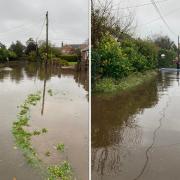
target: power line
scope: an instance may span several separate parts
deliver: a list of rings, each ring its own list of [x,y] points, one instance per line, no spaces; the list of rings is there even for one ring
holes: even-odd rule
[[[145,26],[152,23],[161,19],[160,17],[156,18],[155,18],[148,22],[140,25],[141,26]],[[180,10],[180,8],[178,8],[174,10],[169,12],[170,13],[165,14],[165,18],[166,17],[175,12]]]
[[[137,8],[151,5],[154,3],[152,2],[150,3],[146,3],[133,6],[125,7],[119,8],[121,7],[114,9],[112,9],[113,11],[126,9]],[[161,3],[169,0],[163,0],[161,1],[157,1],[157,3]],[[116,6],[120,6],[118,5],[119,4],[115,5],[112,7]]]
[[[161,19],[170,32],[176,36],[178,35],[173,31],[172,30],[168,23],[167,22],[164,18],[162,14],[161,13],[161,12],[156,4],[157,3],[153,0],[151,0],[152,4],[159,15]]]
[[[34,26],[34,23],[29,23],[31,24],[22,24],[18,26],[13,27],[5,32],[0,33],[0,36],[4,36],[5,34],[5,36],[9,34],[10,33],[16,32],[24,30],[23,27],[27,29],[28,27],[28,30],[31,30],[31,28],[29,28]]]
[[[39,39],[42,33],[45,23],[46,19],[44,19],[40,32],[36,39],[36,41]]]

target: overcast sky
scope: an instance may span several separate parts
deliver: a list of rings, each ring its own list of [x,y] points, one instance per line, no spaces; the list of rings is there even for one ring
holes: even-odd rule
[[[62,41],[65,43],[80,43],[85,41],[88,37],[88,0],[0,0],[0,41],[8,46],[12,41],[21,40],[24,44],[29,37],[37,38],[40,34],[45,16],[47,9],[49,13],[49,40],[56,44],[60,46]],[[39,39],[45,39],[45,25]]]
[[[129,8],[129,10],[134,12],[137,25],[136,32],[137,35],[143,37],[152,36],[155,34],[167,35],[171,37],[176,43],[177,45],[177,36],[179,34],[180,36],[180,1],[178,0],[155,0],[157,3],[157,5],[166,21],[169,25],[171,29],[171,30],[170,32],[166,26],[159,17],[159,16],[152,4],[140,7]],[[122,8],[137,6],[150,3],[152,2],[149,0],[113,0],[115,5],[119,4],[119,7]],[[175,36],[171,31],[173,31],[176,35]],[[121,10],[124,11],[126,10]]]

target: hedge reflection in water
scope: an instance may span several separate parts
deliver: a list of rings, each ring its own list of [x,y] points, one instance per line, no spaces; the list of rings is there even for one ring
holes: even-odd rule
[[[157,78],[145,83],[137,88],[133,90],[128,91],[112,97],[93,95],[92,100],[92,170],[95,174],[104,175],[114,175],[120,173],[122,170],[123,165],[123,161],[126,157],[130,156],[131,151],[131,147],[135,147],[141,144],[142,138],[142,130],[140,126],[136,123],[136,116],[143,113],[145,109],[154,107],[157,103],[162,94],[165,93],[172,82],[170,81],[169,76],[165,76],[162,74],[160,72]],[[177,81],[179,79],[177,73]]]

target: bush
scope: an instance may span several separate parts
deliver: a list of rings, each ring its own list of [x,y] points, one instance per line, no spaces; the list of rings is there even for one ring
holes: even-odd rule
[[[60,58],[52,58],[51,61],[59,64],[62,66],[68,66],[69,65],[68,61],[65,60]]]
[[[36,56],[37,58],[36,53],[35,51],[31,51],[28,56],[28,60],[32,61],[36,61]]]
[[[61,55],[60,58],[65,60],[69,62],[77,62],[78,60],[78,56],[76,55]]]
[[[17,57],[16,53],[12,51],[8,51],[8,55],[10,60],[13,60],[17,58]]]
[[[151,41],[146,40],[144,41],[140,39],[139,39],[135,41],[138,51],[138,53],[139,53],[145,57],[146,59],[146,65],[147,69],[152,69],[156,67],[157,67],[157,61],[158,49],[155,44]]]
[[[173,62],[175,59],[177,55],[177,53],[173,50],[172,49],[170,50],[161,49],[160,51],[159,49],[158,56],[158,63],[159,67],[171,67],[176,66],[175,62]],[[161,56],[163,53],[165,56],[163,59]]]
[[[131,71],[132,73],[133,68],[131,64],[128,60],[127,56],[124,54],[120,45],[112,36],[108,35],[106,35],[99,44],[98,49],[92,55],[93,72],[94,71],[95,71],[103,77],[111,77],[116,79],[121,78],[127,76]],[[96,68],[94,67],[95,65],[96,67]],[[97,59],[97,63],[96,61]]]
[[[68,61],[61,59],[60,60],[60,65],[64,66],[68,66],[69,65]]]
[[[155,45],[151,42],[149,41],[144,41],[140,39],[136,40],[131,39],[127,39],[123,41],[121,45],[124,53],[125,53],[128,58],[128,59],[132,65],[133,71],[142,72],[150,69],[154,69],[157,65],[157,49]]]
[[[143,72],[148,70],[155,69],[157,66],[157,55],[158,49],[152,41],[137,39],[130,38],[122,40],[121,43],[117,41],[114,37],[108,34],[107,35],[103,37],[97,48],[92,50],[92,87],[94,88],[98,79],[102,78],[106,78],[106,80],[108,79],[108,83],[106,81],[102,83],[103,85],[112,84],[110,83],[109,82],[109,78],[116,80],[126,77],[135,72]],[[112,87],[107,87],[110,88]]]

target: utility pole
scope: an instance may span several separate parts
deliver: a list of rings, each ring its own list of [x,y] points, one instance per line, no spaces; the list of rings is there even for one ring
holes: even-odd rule
[[[48,44],[48,12],[47,10],[46,17],[46,51],[47,55],[45,63],[45,68],[44,81],[43,96],[42,104],[41,115],[43,115],[44,111],[45,98],[46,86],[47,74],[47,70],[48,56],[48,49],[49,51]]]
[[[46,64],[47,66],[48,58],[48,49],[49,51],[48,44],[48,12],[47,10],[46,17],[46,51],[47,55],[46,60]]]
[[[178,55],[177,68],[178,70],[180,67],[179,68],[180,59],[179,46],[180,41],[179,43],[180,40],[178,35],[178,47],[177,54],[178,52],[177,56]]]

